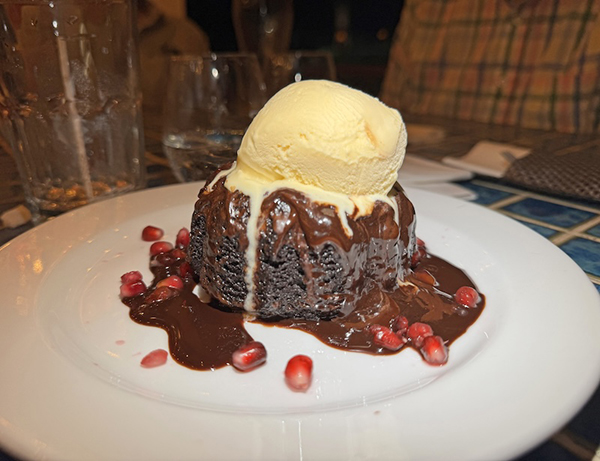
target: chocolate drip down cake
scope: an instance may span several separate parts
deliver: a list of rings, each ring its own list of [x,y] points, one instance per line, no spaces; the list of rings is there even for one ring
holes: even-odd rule
[[[190,252],[191,262],[203,288],[219,302],[232,308],[242,309],[261,318],[286,318],[327,319],[351,313],[360,298],[374,286],[390,292],[407,273],[415,246],[413,207],[402,191],[393,189],[406,147],[406,131],[399,113],[370,96],[337,83],[322,81],[303,81],[289,86],[273,97],[254,119],[243,139],[236,162],[217,173],[200,192],[192,220]]]

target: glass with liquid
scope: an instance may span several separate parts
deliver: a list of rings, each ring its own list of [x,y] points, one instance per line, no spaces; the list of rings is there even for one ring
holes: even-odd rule
[[[178,180],[182,182],[204,180],[220,166],[236,159],[237,153],[242,137],[250,122],[266,101],[266,90],[257,58],[254,54],[231,53],[229,54],[215,54],[205,57],[184,56],[172,58],[170,64],[163,127],[163,149],[173,171]]]
[[[145,183],[144,153],[141,111],[141,95],[138,83],[138,66],[135,5],[129,0],[0,0],[0,70],[0,135],[6,137],[21,175],[27,201],[36,222],[88,203],[143,187]]]

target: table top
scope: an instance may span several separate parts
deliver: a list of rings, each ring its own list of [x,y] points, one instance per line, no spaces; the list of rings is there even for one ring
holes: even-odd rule
[[[572,258],[588,276],[600,294],[600,196],[596,199],[594,187],[575,187],[571,184],[557,186],[553,181],[561,175],[566,157],[571,156],[581,171],[581,163],[590,165],[587,178],[583,181],[570,180],[566,183],[594,181],[595,168],[600,168],[600,138],[596,136],[578,136],[429,118],[408,117],[408,121],[444,127],[446,136],[440,144],[415,147],[409,146],[408,152],[437,160],[447,155],[463,155],[478,141],[483,139],[533,148],[534,162],[510,170],[502,181],[479,176],[457,183],[478,195],[474,202],[519,221],[556,245]],[[586,405],[564,428],[530,453],[522,457],[520,461],[549,460],[600,459],[600,386]],[[162,152],[159,132],[150,122],[146,128],[146,160],[148,175],[148,187],[157,187],[177,182]],[[14,161],[0,143],[0,213],[25,202]],[[31,228],[31,223],[15,229],[0,229],[0,245]],[[0,452],[0,460],[13,458]],[[531,174],[532,168],[538,171],[539,175]],[[544,176],[544,180],[539,182],[539,176]]]

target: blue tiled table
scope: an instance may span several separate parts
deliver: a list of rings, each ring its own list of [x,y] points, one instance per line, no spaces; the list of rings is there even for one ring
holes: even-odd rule
[[[529,190],[502,182],[477,177],[459,184],[477,193],[476,203],[501,213],[526,225],[555,244],[571,257],[585,272],[600,294],[600,202],[573,199]],[[521,458],[520,461],[546,460],[551,461],[591,460],[600,461],[600,389],[598,389],[584,408],[561,430],[540,446]],[[415,154],[421,154],[433,160],[447,154],[459,155],[465,153],[477,140],[482,138],[503,142],[511,142],[528,146],[536,144],[521,131],[517,135],[505,127],[492,127],[485,125],[484,129],[468,130],[453,122],[447,125],[449,135],[442,145],[413,149]],[[160,137],[157,131],[146,128],[146,156],[148,171],[148,187],[155,187],[173,183],[175,180],[161,151]],[[6,151],[0,150],[0,212],[22,203],[23,197],[14,163]],[[0,245],[31,227],[26,225],[14,230],[0,230]],[[0,452],[0,461],[13,459]],[[569,145],[573,147],[576,140],[571,136]],[[565,142],[554,143],[564,149]],[[549,136],[542,133],[545,140]],[[589,146],[589,138],[584,140]]]

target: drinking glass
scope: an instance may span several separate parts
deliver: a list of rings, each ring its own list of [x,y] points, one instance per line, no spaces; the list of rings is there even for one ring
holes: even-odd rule
[[[291,39],[293,23],[293,0],[232,0],[232,18],[239,50],[245,52],[256,53],[261,63],[274,54],[285,52],[289,49]]]
[[[138,66],[135,5],[129,0],[0,0],[0,122],[2,135],[6,137],[16,161],[22,180],[27,201],[36,223],[78,206],[143,187],[145,183],[143,136],[141,113],[141,94],[138,84]]]
[[[176,177],[181,182],[193,181],[205,179],[220,166],[235,159],[244,133],[253,118],[266,102],[266,91],[256,54],[232,53],[230,54],[213,54],[207,57],[187,56],[173,57],[170,62],[163,127],[163,148]]]
[[[264,73],[268,94],[271,96],[282,88],[291,83],[303,80],[314,79],[336,80],[336,70],[333,57],[330,52],[322,51],[305,51],[299,50],[292,52],[275,54],[265,61],[264,66]]]

